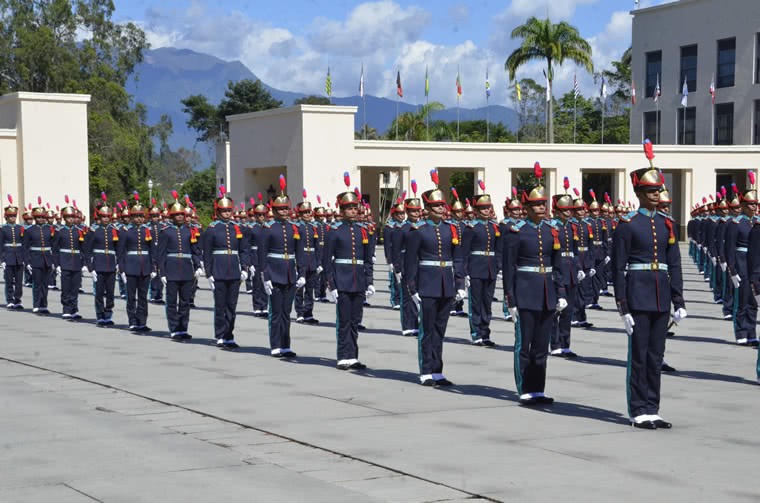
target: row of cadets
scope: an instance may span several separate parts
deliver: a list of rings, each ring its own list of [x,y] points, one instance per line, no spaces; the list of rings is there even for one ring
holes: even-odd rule
[[[264,289],[263,282],[260,274],[256,274],[260,262],[259,253],[259,244],[262,238],[262,233],[269,216],[269,208],[263,202],[263,194],[257,193],[258,203],[251,198],[251,208],[247,211],[250,221],[249,225],[251,238],[251,246],[250,251],[252,271],[250,276],[253,312],[253,316],[266,318],[268,316],[267,307],[267,295]]]
[[[499,224],[491,218],[493,207],[490,195],[484,193],[474,196],[475,218],[466,222],[461,235],[461,250],[469,308],[469,319],[471,340],[474,345],[491,347],[496,345],[491,339],[490,323],[492,314],[492,306],[497,278],[502,266],[502,242]],[[478,183],[481,191],[485,191],[485,183],[480,179]]]
[[[410,299],[419,312],[418,355],[420,367],[420,383],[425,386],[448,386],[452,384],[443,374],[443,342],[453,301],[465,297],[463,257],[456,224],[444,220],[447,198],[437,186],[437,171],[433,170],[431,176],[436,187],[423,193],[422,199],[428,212],[427,219],[410,224],[405,244],[403,280]]]
[[[615,211],[609,193],[605,192],[604,195],[604,202],[601,206],[601,213],[600,218],[604,219],[605,224],[607,228],[607,248],[607,253],[606,257],[610,257],[608,261],[605,257],[605,262],[602,268],[603,272],[604,287],[600,294],[606,296],[613,296],[609,291],[609,288],[612,284],[611,259],[610,255],[612,243],[612,234],[617,223],[616,220]]]
[[[390,210],[390,215],[383,229],[383,240],[385,261],[388,267],[388,272],[391,308],[396,311],[401,309],[400,299],[401,293],[401,284],[397,281],[393,263],[393,234],[396,232],[406,219],[406,213],[403,202],[406,194],[405,190],[398,198]]]
[[[578,252],[578,224],[573,217],[574,203],[572,196],[566,192],[570,187],[569,180],[566,176],[563,182],[565,193],[552,195],[552,207],[555,217],[554,222],[560,231],[560,258],[559,266],[566,294],[567,308],[563,309],[553,320],[550,343],[551,355],[561,357],[573,358],[578,355],[570,349],[573,308],[577,300],[577,291],[578,285],[586,276],[581,265]]]
[[[588,205],[588,215],[585,220],[591,224],[593,235],[592,244],[593,244],[596,267],[595,272],[590,281],[592,288],[591,303],[586,306],[598,310],[602,309],[598,302],[600,295],[609,295],[607,284],[604,273],[604,268],[608,265],[611,260],[609,253],[609,246],[611,242],[610,235],[611,230],[608,227],[606,219],[602,217],[600,204],[597,200],[596,194],[593,189],[589,189],[589,194],[592,200]]]
[[[137,191],[133,192],[134,203],[129,209],[130,223],[122,226],[119,232],[119,243],[117,254],[120,276],[126,288],[126,307],[129,329],[134,332],[148,332],[152,330],[147,326],[148,310],[148,292],[151,280],[157,276],[154,270],[156,257],[153,252],[155,248],[154,241],[158,236],[151,231],[151,226],[145,223],[147,210],[140,202],[139,195]]]
[[[573,201],[574,209],[574,219],[577,223],[578,237],[578,256],[580,265],[584,273],[584,278],[579,281],[574,306],[572,325],[583,328],[589,328],[594,325],[587,320],[586,308],[592,304],[594,291],[592,280],[596,274],[598,265],[594,242],[594,234],[592,225],[586,218],[586,204],[581,197],[578,188],[573,188],[576,197]]]
[[[90,230],[85,237],[85,263],[92,277],[94,284],[94,296],[96,323],[99,327],[108,327],[114,324],[112,319],[114,303],[114,293],[117,265],[118,267],[116,254],[119,238],[118,228],[112,223],[112,209],[108,204],[106,195],[103,191],[101,195],[102,204],[95,210],[99,224],[93,224]]]
[[[546,366],[552,325],[555,313],[567,308],[567,296],[562,275],[560,229],[546,217],[546,197],[544,188],[541,184],[542,172],[540,165],[537,161],[533,167],[537,185],[529,191],[523,191],[522,201],[527,211],[527,218],[510,226],[505,238],[503,254],[503,286],[508,307],[515,323],[514,371],[519,400],[522,405],[549,404],[554,400],[545,394]]]
[[[758,346],[758,341],[756,329],[758,304],[750,282],[750,260],[754,266],[756,258],[749,255],[753,252],[757,253],[758,248],[750,249],[750,234],[757,221],[758,196],[755,186],[755,171],[748,171],[749,187],[742,193],[740,202],[741,212],[726,229],[724,248],[728,275],[734,287],[733,327],[737,344],[744,346]],[[705,249],[706,243],[701,248]]]
[[[251,269],[249,254],[250,245],[239,224],[232,220],[235,203],[227,194],[223,184],[219,189],[219,196],[214,202],[215,220],[209,224],[202,237],[203,263],[206,276],[213,292],[214,302],[214,333],[219,349],[234,349],[239,347],[234,339],[234,332],[237,306],[240,289],[240,282],[246,280]]]
[[[471,207],[469,199],[466,199],[466,206],[462,203],[456,190],[453,186],[451,192],[454,199],[451,205],[451,220],[457,227],[457,232],[459,236],[463,235],[465,223],[467,220],[467,216],[471,210],[474,216],[474,209]],[[455,301],[450,314],[453,316],[468,317],[468,315],[464,310],[464,299],[455,300]]]
[[[22,310],[23,281],[24,265],[24,252],[22,247],[25,229],[23,225],[17,223],[19,208],[14,205],[12,196],[8,193],[7,197],[9,205],[4,208],[5,223],[0,228],[0,266],[3,270],[5,287],[6,308]]]
[[[161,283],[165,289],[165,302],[167,323],[172,340],[183,341],[191,338],[188,328],[193,285],[202,273],[202,254],[199,229],[188,226],[185,209],[178,199],[177,191],[171,191],[175,202],[167,209],[171,222],[163,225],[159,231],[156,263]]]
[[[329,202],[327,203],[328,207],[326,208],[322,206],[321,196],[317,195],[318,206],[314,209],[315,219],[317,226],[317,232],[319,236],[319,247],[324,248],[326,241],[326,234],[330,226],[334,220],[334,214]],[[328,302],[326,290],[326,278],[323,270],[318,276],[318,286],[316,294],[317,300],[321,302]]]
[[[79,211],[75,206],[70,205],[68,195],[65,198],[66,205],[60,212],[64,222],[57,230],[53,243],[53,255],[56,259],[57,265],[56,269],[61,278],[61,290],[62,318],[68,320],[73,321],[81,319],[78,309],[78,298],[80,289],[82,285],[82,273],[87,270],[85,263],[86,256],[85,243],[86,230],[75,224]]]
[[[304,248],[298,227],[290,218],[290,198],[285,194],[286,182],[284,175],[279,176],[280,194],[271,201],[274,220],[265,223],[258,249],[259,255],[258,269],[262,277],[264,289],[268,297],[269,334],[271,355],[278,358],[293,358],[297,354],[291,349],[290,324],[290,313],[293,307],[296,290],[306,284],[303,268],[305,263]]]
[[[405,278],[406,252],[408,236],[411,229],[420,221],[422,210],[421,199],[417,197],[417,181],[412,179],[411,184],[413,196],[404,200],[404,208],[407,216],[406,220],[398,225],[392,236],[393,269],[396,280],[400,283],[400,305],[401,331],[403,336],[417,336],[419,332],[419,311],[416,303],[412,301],[408,282]]]
[[[512,196],[506,200],[503,209],[504,218],[500,224],[500,232],[504,238],[507,234],[511,226],[524,219],[524,210],[520,196],[516,187],[512,187]],[[514,321],[507,305],[506,298],[505,297],[502,302],[504,318],[507,321]]]
[[[153,235],[152,246],[153,257],[157,257],[158,243],[158,238],[160,231],[168,225],[162,218],[162,209],[157,205],[154,197],[151,201],[151,206],[149,212],[149,224],[152,237]],[[157,264],[154,260],[153,273],[151,276],[149,294],[149,302],[160,305],[164,304],[163,295],[164,286],[161,280]]]
[[[720,270],[720,277],[723,320],[733,320],[734,310],[735,291],[733,283],[728,276],[728,271],[726,259],[726,234],[729,227],[733,222],[734,218],[742,213],[742,209],[739,190],[735,183],[731,183],[732,192],[731,199],[727,201],[728,197],[724,186],[722,189],[722,198],[717,209],[718,216],[720,217],[716,234],[718,258],[717,259]],[[698,223],[698,220],[693,220],[689,223]],[[693,242],[690,238],[690,247]]]
[[[717,304],[722,304],[725,287],[726,276],[722,270],[721,256],[724,255],[724,247],[726,226],[725,218],[728,212],[728,206],[725,200],[725,194],[726,190],[724,186],[721,191],[717,191],[715,201],[711,204],[712,208],[714,225],[711,262],[713,267],[711,285],[713,293],[714,302]]]
[[[48,223],[46,209],[42,204],[42,200],[38,196],[38,205],[32,209],[31,214],[35,223],[25,228],[22,244],[24,252],[24,263],[32,278],[33,300],[33,313],[44,314],[49,313],[48,304],[48,291],[51,273],[55,270],[56,265],[52,251],[52,246],[56,228]]]
[[[302,287],[297,289],[295,299],[296,323],[317,324],[320,322],[313,315],[314,300],[319,288],[319,276],[323,272],[322,255],[324,244],[320,244],[319,224],[315,222],[313,209],[311,202],[307,200],[307,190],[303,189],[302,194],[303,200],[295,206],[298,217],[299,233],[303,242],[304,256],[303,272],[306,282]]]
[[[673,320],[677,324],[687,316],[683,294],[680,254],[675,231],[675,222],[666,214],[657,210],[664,181],[662,173],[653,163],[654,155],[651,142],[646,139],[643,148],[651,166],[633,171],[630,175],[635,193],[639,201],[639,209],[621,217],[613,236],[612,260],[615,298],[629,340],[627,386],[628,413],[633,426],[645,429],[672,428],[671,424],[659,416],[661,374],[671,303],[674,308]]]
[[[347,190],[337,195],[337,205],[340,209],[341,220],[332,224],[326,238],[323,260],[328,298],[336,304],[337,369],[342,370],[360,370],[367,367],[358,360],[358,333],[362,319],[364,301],[375,293],[373,282],[373,266],[374,246],[368,225],[358,221],[361,201],[360,191]],[[350,177],[346,171],[343,178],[346,188],[350,188]]]

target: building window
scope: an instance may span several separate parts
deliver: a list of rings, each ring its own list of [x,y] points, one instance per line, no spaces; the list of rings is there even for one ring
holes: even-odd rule
[[[715,105],[715,145],[733,145],[733,132],[734,104],[732,103],[724,103]]]
[[[734,86],[735,74],[735,64],[736,42],[735,38],[718,40],[717,78],[716,85],[717,88],[729,87]]]
[[[662,51],[654,51],[646,53],[646,76],[645,97],[653,97],[656,85],[659,79],[661,73],[662,63]]]
[[[755,100],[754,103],[753,131],[753,144],[758,145],[760,144],[760,100]]]
[[[653,143],[658,144],[660,143],[661,122],[661,111],[644,112],[644,125],[643,129],[644,135],[644,139],[650,139]]]
[[[677,92],[680,94],[682,90],[684,80],[686,81],[689,92],[695,92],[697,88],[697,45],[693,45],[689,46],[681,47],[680,75]]]
[[[696,107],[688,107],[684,109],[682,108],[677,110],[678,120],[678,127],[676,143],[686,145],[692,145],[696,144]]]

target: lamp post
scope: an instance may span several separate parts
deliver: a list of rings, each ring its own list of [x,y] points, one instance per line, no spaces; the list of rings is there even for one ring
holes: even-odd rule
[[[147,183],[149,191],[149,204],[152,204],[152,195],[153,183],[152,179],[149,179]]]

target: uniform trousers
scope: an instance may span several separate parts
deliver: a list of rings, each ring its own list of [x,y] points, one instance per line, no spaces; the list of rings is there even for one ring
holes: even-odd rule
[[[296,290],[295,299],[295,309],[298,317],[302,317],[306,320],[313,319],[313,315],[314,297],[317,293],[318,287],[319,276],[314,270],[306,273],[305,279],[306,281],[304,287]]]
[[[629,338],[628,365],[627,370],[627,395],[629,417],[634,418],[640,415],[656,415],[659,411],[661,375],[661,367],[664,354],[667,328],[670,316],[670,312],[653,312],[631,311],[635,323],[632,334]]]
[[[529,393],[544,392],[545,388],[547,359],[552,322],[556,312],[552,310],[543,310],[539,311],[522,309],[518,309],[518,318],[515,322],[514,368],[517,391],[520,395]]]
[[[174,281],[168,280],[166,286],[166,297],[165,304],[166,316],[170,333],[187,332],[189,323],[190,305],[190,299],[193,282],[192,280],[178,281]]]
[[[150,299],[153,301],[158,301],[162,300],[163,296],[163,283],[161,280],[159,275],[155,275],[157,276],[150,280]]]
[[[733,284],[728,276],[728,272],[721,270],[721,274],[723,278],[723,290],[722,294],[723,302],[723,307],[722,311],[724,316],[729,315],[733,315],[734,297],[735,297]]]
[[[400,306],[400,297],[401,293],[400,288],[400,283],[396,279],[395,275],[392,270],[388,272],[389,279],[390,297],[390,301],[391,307]]]
[[[61,301],[63,313],[71,315],[78,313],[78,301],[79,289],[82,283],[82,274],[81,270],[61,270]]]
[[[410,335],[418,332],[419,326],[419,313],[418,308],[412,299],[408,284],[402,279],[401,283],[402,289],[400,297],[401,299],[401,306],[400,313],[401,317],[402,333],[405,335]]]
[[[553,317],[553,322],[550,345],[552,350],[561,349],[569,349],[571,340],[571,325],[576,299],[576,293],[577,285],[565,285],[566,295],[566,299],[568,303],[567,307],[558,314]]]
[[[338,361],[354,359],[358,359],[358,325],[361,321],[361,317],[365,296],[365,292],[339,292],[336,308],[336,315],[337,357]]]
[[[586,321],[586,316],[585,307],[590,304],[594,304],[594,290],[593,277],[589,277],[587,273],[587,277],[578,284],[577,295],[578,304],[575,308],[580,309],[578,321]]]
[[[597,273],[591,278],[591,285],[592,289],[591,296],[591,304],[598,304],[600,292],[607,289],[606,281],[604,278],[603,270],[602,269],[604,265],[600,264],[597,269]]]
[[[254,274],[252,282],[252,302],[254,313],[263,313],[267,311],[267,296],[263,286],[263,282],[261,274]]]
[[[32,270],[33,298],[33,307],[46,309],[48,306],[48,296],[49,276],[52,268],[47,266],[45,267],[33,267]]]
[[[443,360],[442,355],[444,338],[454,297],[421,297],[419,312],[418,355],[421,375],[438,374],[443,373]],[[408,303],[414,303],[410,298]]]
[[[53,268],[51,268],[49,276],[49,283],[48,281],[49,288],[55,288],[57,283],[57,271]]]
[[[119,289],[119,293],[120,297],[125,297],[126,295],[126,284],[119,273],[117,276],[117,280]]]
[[[575,290],[574,302],[572,320],[578,322],[583,322],[587,321],[586,308],[585,310],[586,303],[582,291],[582,285],[585,283],[590,283],[590,279],[586,278],[578,284]]]
[[[714,301],[718,302],[718,301],[722,300],[724,276],[721,269],[720,265],[716,265],[713,269],[714,279],[714,287],[713,291],[714,295]]]
[[[214,300],[214,331],[216,339],[233,340],[234,336],[233,332],[235,327],[236,311],[240,288],[240,279],[232,280],[215,280],[213,292]],[[191,280],[191,293],[190,297],[192,303],[193,291],[196,287],[197,282]]]
[[[291,341],[290,334],[290,313],[293,307],[296,289],[294,284],[285,284],[273,283],[272,293],[269,297],[268,311],[269,317],[269,328],[270,348],[273,350],[290,348]]]
[[[23,292],[23,274],[25,269],[23,265],[6,265],[4,273],[5,289],[6,303],[11,304],[20,304]]]
[[[150,280],[150,276],[139,276],[127,275],[126,288],[127,292],[126,307],[130,327],[131,326],[141,327],[146,325],[148,314],[148,291]]]
[[[327,286],[326,277],[324,271],[320,273],[319,274],[319,283],[318,298],[321,300],[326,298],[326,290]]]
[[[114,293],[116,274],[115,272],[102,272],[96,271],[97,275],[97,280],[95,283],[95,292],[94,299],[96,316],[97,320],[111,320],[113,314],[114,300]]]
[[[473,341],[480,339],[489,341],[491,332],[490,323],[492,315],[492,304],[496,283],[496,279],[485,279],[471,278],[468,292],[469,304],[469,320],[471,337]]]
[[[24,283],[28,285],[33,285],[33,276],[31,272],[28,269],[24,268]]]
[[[738,289],[734,289],[733,324],[735,336],[737,340],[744,338],[749,339],[756,339],[757,335],[756,331],[757,315],[758,308],[756,300],[751,290],[751,286],[749,280],[746,276],[742,276],[740,285]]]

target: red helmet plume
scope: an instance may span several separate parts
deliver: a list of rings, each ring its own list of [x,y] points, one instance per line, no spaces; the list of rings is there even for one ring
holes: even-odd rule
[[[750,185],[754,187],[755,183],[755,175],[754,171],[750,170],[749,172],[748,170],[748,176],[750,184]]]
[[[360,201],[362,197],[361,194],[360,189],[358,187],[354,187],[354,192],[358,199],[359,197]]]
[[[432,169],[431,171],[430,169],[430,174],[431,180],[434,184],[437,187],[439,183],[439,177],[437,169]]]
[[[7,194],[7,198],[9,203],[12,204],[13,204],[13,199],[11,195],[12,194]]]
[[[322,203],[321,197],[319,194],[316,196],[317,202],[320,206]]]
[[[139,201],[139,195],[138,191],[135,190],[133,193],[133,196],[135,201]]]
[[[541,166],[539,162],[535,162],[534,165],[534,175],[538,181],[541,179],[543,174]]]
[[[570,185],[569,179],[568,177],[564,177],[563,184],[564,190],[566,191],[569,189]]]
[[[263,194],[260,192],[257,193],[257,198],[260,204],[263,200]]]
[[[177,191],[176,190],[172,190],[171,193],[172,197],[176,200],[178,200],[179,196]]]
[[[724,199],[725,199],[727,194],[727,190],[726,190],[725,186],[721,186],[721,190],[720,191],[723,198]]]
[[[592,199],[592,200],[596,201],[596,195],[594,190],[593,189],[589,189],[589,193]]]
[[[39,196],[37,197],[38,205],[40,206],[42,205],[42,201],[41,196]]]
[[[643,147],[646,158],[650,161],[650,165],[654,166],[653,165],[653,160],[655,157],[653,150],[653,145],[651,141],[647,138],[643,143]]]
[[[350,180],[350,176],[348,171],[345,171],[343,177],[344,183],[347,188],[350,187],[351,182]]]
[[[709,194],[709,198],[712,202],[714,199],[714,198],[712,194],[712,193]]]
[[[415,179],[414,178],[411,182],[411,188],[414,195],[416,198],[417,190],[418,190],[417,183]]]
[[[250,203],[252,207],[255,206],[255,201],[254,197],[250,197],[249,200]]]
[[[218,190],[219,190],[220,197],[224,197],[227,191],[225,185],[221,184],[223,185],[220,185]]]
[[[512,191],[513,197],[517,197],[518,191],[518,189],[516,187],[512,187]]]
[[[105,192],[101,192],[101,200],[104,202],[108,201],[107,200],[107,196]]]
[[[479,179],[478,181],[478,185],[481,190],[483,191],[487,190],[486,189],[484,181]]]
[[[611,198],[607,192],[605,192],[604,195],[605,200],[608,204],[612,204]]]
[[[401,196],[400,196],[402,200],[406,199],[407,192],[404,190],[403,192],[402,190]]]
[[[452,187],[451,190],[452,194],[456,200],[459,200],[458,192],[457,192],[456,188]]]
[[[573,191],[576,196],[576,197],[580,197],[580,193],[578,189],[577,188],[573,188]]]
[[[702,203],[705,204],[707,203],[707,198],[705,197],[702,198]]]
[[[66,204],[69,204],[69,196],[66,194],[64,198]]]
[[[734,194],[738,194],[739,192],[738,188],[735,182],[731,184],[732,190],[732,191]]]
[[[78,209],[77,206],[76,200],[73,200],[72,203],[73,207]]]

